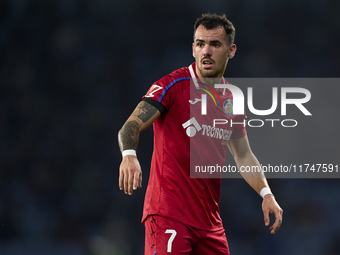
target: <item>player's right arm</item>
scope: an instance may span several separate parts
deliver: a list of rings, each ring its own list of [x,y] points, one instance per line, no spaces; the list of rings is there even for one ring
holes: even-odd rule
[[[125,150],[136,150],[137,148],[139,138],[139,134],[150,126],[162,113],[155,107],[149,103],[145,101],[141,101],[119,131],[118,138],[119,146],[122,153]],[[119,174],[119,188],[127,194],[132,195],[133,191],[137,189],[137,187],[142,187],[142,173],[140,165],[138,160],[136,156],[132,155],[127,155],[123,157],[120,167]]]

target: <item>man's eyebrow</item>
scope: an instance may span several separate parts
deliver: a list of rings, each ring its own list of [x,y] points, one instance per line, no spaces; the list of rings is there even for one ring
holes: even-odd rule
[[[217,43],[222,44],[222,42],[218,40],[213,40],[211,41],[207,41],[210,43]],[[200,39],[196,39],[196,42],[205,42],[205,40]]]
[[[222,44],[222,42],[218,40],[213,40],[209,42],[211,43],[215,43]]]

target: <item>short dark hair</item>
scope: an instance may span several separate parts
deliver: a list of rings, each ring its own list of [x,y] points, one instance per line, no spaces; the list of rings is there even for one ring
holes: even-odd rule
[[[228,20],[225,14],[220,15],[208,13],[204,14],[202,14],[202,16],[196,20],[196,21],[194,25],[194,36],[198,27],[201,25],[206,29],[209,30],[214,29],[221,26],[223,27],[227,35],[227,41],[229,45],[229,46],[233,44],[235,39],[235,28],[231,21]]]

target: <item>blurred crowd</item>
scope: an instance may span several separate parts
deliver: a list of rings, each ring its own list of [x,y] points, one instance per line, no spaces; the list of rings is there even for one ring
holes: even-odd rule
[[[228,65],[226,76],[239,77],[338,77],[340,68],[339,34],[340,30],[339,1],[265,1],[191,1],[55,0],[1,0],[0,5],[0,255],[16,254],[119,255],[144,254],[144,228],[140,222],[152,151],[152,129],[146,130],[140,139],[139,157],[143,170],[143,188],[128,196],[118,189],[118,172],[121,156],[117,141],[117,132],[152,83],[173,70],[193,62],[191,50],[193,24],[200,14],[206,12],[226,13],[236,27],[237,56]],[[277,179],[269,181],[285,213],[282,229],[274,238],[262,224],[261,200],[242,179],[223,180],[221,212],[232,254],[340,254],[339,236],[340,228],[336,213],[339,209],[340,187],[338,180]],[[310,139],[306,138],[300,143],[309,143]],[[321,150],[316,143],[315,150]],[[262,150],[270,149],[269,145]]]

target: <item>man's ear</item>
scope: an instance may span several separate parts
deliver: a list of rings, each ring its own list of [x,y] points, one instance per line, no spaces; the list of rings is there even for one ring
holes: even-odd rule
[[[229,59],[231,59],[235,56],[237,48],[235,44],[233,44],[230,46],[229,53]]]

